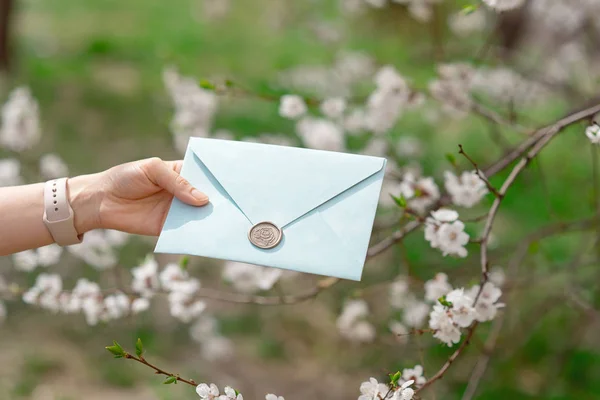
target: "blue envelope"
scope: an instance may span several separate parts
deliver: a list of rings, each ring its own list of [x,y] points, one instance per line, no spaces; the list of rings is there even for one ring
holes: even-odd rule
[[[272,145],[201,138],[190,138],[181,173],[191,184],[208,195],[211,203],[203,207],[189,206],[174,198],[155,249],[157,253],[187,254],[242,262],[360,281],[387,161],[383,158]]]

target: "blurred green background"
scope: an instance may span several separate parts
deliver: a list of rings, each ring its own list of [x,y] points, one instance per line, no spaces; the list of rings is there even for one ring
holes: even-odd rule
[[[68,163],[72,175],[94,172],[144,157],[178,158],[169,129],[173,108],[161,78],[165,66],[174,65],[182,74],[209,80],[229,79],[253,92],[275,97],[288,90],[277,78],[282,71],[301,65],[330,66],[343,51],[360,51],[372,57],[377,65],[393,64],[415,87],[424,89],[435,76],[437,63],[458,61],[490,66],[534,64],[538,61],[523,54],[504,59],[491,51],[482,57],[482,50],[498,26],[492,20],[483,32],[462,39],[448,30],[445,19],[468,2],[446,2],[436,8],[436,22],[423,24],[414,21],[400,4],[350,17],[341,12],[338,1],[233,0],[223,15],[207,12],[206,3],[196,0],[98,0],[87,2],[68,0],[17,0],[13,23],[14,39],[13,72],[2,81],[2,101],[17,85],[29,85],[41,108],[43,142],[22,157],[24,173],[31,181],[39,180],[36,163],[40,155],[54,151]],[[270,308],[209,302],[210,311],[220,320],[222,334],[235,340],[236,352],[232,360],[214,363],[203,360],[184,326],[169,318],[165,310],[99,327],[87,327],[81,317],[55,316],[11,302],[8,321],[0,328],[0,395],[7,399],[183,399],[197,396],[190,387],[167,385],[143,367],[112,359],[102,348],[115,338],[131,349],[136,338],[143,337],[150,359],[195,380],[235,386],[249,399],[258,399],[273,391],[288,399],[313,398],[341,399],[358,397],[360,383],[372,376],[383,379],[387,373],[423,362],[427,377],[434,373],[453,351],[427,336],[411,336],[408,345],[400,345],[388,331],[389,308],[385,284],[409,268],[416,281],[431,279],[437,271],[445,271],[454,285],[473,284],[479,277],[478,244],[469,244],[469,259],[448,259],[430,248],[418,232],[391,251],[367,263],[362,282],[344,282],[305,304]],[[572,286],[594,307],[600,307],[596,232],[576,232],[549,239],[526,241],[529,254],[515,276],[509,276],[507,315],[476,399],[600,399],[599,312],[581,310],[564,296]],[[598,181],[593,176],[595,152],[583,134],[584,125],[576,125],[559,136],[510,189],[494,230],[493,264],[506,267],[518,244],[545,225],[589,217],[596,211]],[[494,126],[480,117],[428,119],[424,108],[408,111],[387,135],[392,142],[409,135],[420,140],[424,152],[410,161],[391,153],[400,166],[416,162],[441,185],[443,171],[452,168],[444,154],[456,153],[459,142],[480,165],[487,165],[503,154],[493,136],[499,131],[510,145],[523,137],[507,128]],[[228,129],[238,139],[278,132],[297,142],[292,122],[278,116],[278,104],[249,95],[222,98],[213,129]],[[355,296],[368,299],[379,335],[374,344],[356,345],[343,341],[336,332],[335,319],[345,298]],[[467,351],[424,398],[460,399],[475,362],[484,351],[491,322],[480,328]],[[546,125],[586,101],[593,87],[571,98],[558,91],[534,108],[516,110],[519,123],[534,127]],[[120,268],[133,268],[152,247],[151,241],[137,237],[122,250]],[[218,263],[193,259],[190,270],[208,286],[220,286]],[[102,275],[71,259],[60,267],[73,277]],[[483,214],[493,199],[489,195],[480,206],[460,213],[466,220]],[[313,278],[306,277],[277,289],[292,293],[310,285]],[[339,40],[322,41],[315,27],[323,24],[339,34]],[[11,271],[9,257],[2,262],[2,273],[29,283],[35,278]],[[368,138],[350,138],[349,149],[359,151]],[[353,88],[357,96],[367,95],[372,87],[367,83]],[[482,229],[481,223],[469,223],[467,229],[474,238]],[[468,162],[456,155],[460,169],[471,169]],[[400,217],[393,210],[382,216],[382,221]],[[385,237],[390,230],[375,231],[374,240]],[[502,113],[508,112],[507,106],[489,103]],[[506,172],[492,179],[492,184],[501,184]]]

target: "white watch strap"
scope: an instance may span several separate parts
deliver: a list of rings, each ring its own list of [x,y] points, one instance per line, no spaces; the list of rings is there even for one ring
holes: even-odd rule
[[[68,199],[67,186],[67,177],[46,182],[44,190],[44,212],[43,221],[57,244],[64,246],[81,243],[83,235],[78,235],[74,225],[74,214]]]

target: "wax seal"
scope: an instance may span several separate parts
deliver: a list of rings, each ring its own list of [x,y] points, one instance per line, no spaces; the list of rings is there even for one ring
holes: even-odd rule
[[[252,227],[249,232],[248,235],[250,242],[257,247],[264,249],[268,249],[276,247],[280,242],[283,235],[281,229],[274,224],[270,222],[259,222]]]

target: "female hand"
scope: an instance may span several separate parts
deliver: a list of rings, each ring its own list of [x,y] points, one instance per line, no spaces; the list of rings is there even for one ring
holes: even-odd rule
[[[208,197],[193,187],[179,175],[182,161],[165,162],[156,157],[117,166],[97,174],[78,176],[67,180],[69,202],[73,208],[75,229],[79,235],[96,228],[115,229],[130,233],[146,235],[158,235],[162,228],[173,196],[186,203],[195,206],[202,206],[208,204]],[[0,256],[47,245],[54,241],[42,218],[44,211],[44,182],[30,185],[0,188],[0,231]]]
[[[179,175],[182,165],[181,161],[165,162],[158,158],[151,158],[117,166],[98,174],[72,178],[68,180],[71,200],[75,213],[76,227],[80,233],[96,228],[114,229],[130,233],[155,236],[159,234],[163,225],[171,202],[174,196],[185,203],[196,206],[208,205],[209,200],[206,195],[190,185],[188,181]]]

